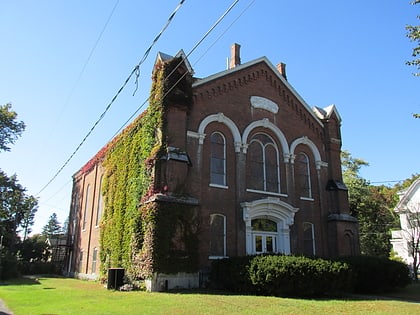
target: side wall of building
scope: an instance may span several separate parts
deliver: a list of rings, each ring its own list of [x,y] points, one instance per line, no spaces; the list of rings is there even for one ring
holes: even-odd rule
[[[75,276],[82,278],[96,279],[99,275],[100,261],[99,253],[100,231],[100,222],[103,210],[104,203],[101,191],[101,187],[103,176],[103,170],[100,164],[96,163],[93,168],[83,172],[81,171],[74,175],[74,179],[72,197],[72,201],[69,219],[69,227],[68,242],[70,250],[67,256],[67,272]]]

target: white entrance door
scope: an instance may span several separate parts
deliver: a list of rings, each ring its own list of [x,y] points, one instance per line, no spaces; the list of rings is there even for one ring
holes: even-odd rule
[[[256,232],[258,233],[253,233],[253,238],[254,252],[255,254],[270,253],[275,253],[278,251],[277,248],[277,235],[272,233],[266,233]]]

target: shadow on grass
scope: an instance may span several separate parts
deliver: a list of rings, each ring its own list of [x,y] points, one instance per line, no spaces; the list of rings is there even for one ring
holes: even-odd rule
[[[316,300],[323,301],[334,300],[357,301],[370,301],[374,300],[395,301],[399,301],[413,303],[420,303],[420,283],[414,283],[404,288],[398,289],[392,292],[372,294],[350,294],[328,295],[320,297],[306,297],[286,296],[276,297],[279,298],[283,298]],[[214,295],[218,295],[231,296],[235,295],[248,296],[258,296],[258,294],[246,293],[231,292],[219,290],[203,289],[195,289],[191,290],[170,290],[165,293],[174,294],[184,294],[186,295],[191,294]]]
[[[40,285],[40,282],[38,278],[34,277],[20,277],[22,278],[17,278],[13,279],[5,280],[0,281],[0,286],[4,286],[13,285],[13,286],[20,285]]]

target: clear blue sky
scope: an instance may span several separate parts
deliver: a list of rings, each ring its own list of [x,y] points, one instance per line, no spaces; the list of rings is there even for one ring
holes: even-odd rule
[[[234,42],[241,44],[241,58],[243,63],[266,55],[273,64],[286,62],[288,79],[310,106],[325,107],[334,103],[343,119],[342,128],[343,147],[356,157],[366,160],[371,165],[362,169],[362,176],[373,183],[406,179],[415,173],[420,173],[420,147],[418,137],[420,133],[420,120],[412,118],[412,113],[420,111],[420,78],[412,75],[415,69],[405,65],[405,61],[410,59],[413,46],[406,37],[405,25],[418,23],[420,5],[414,6],[407,0],[304,1],[286,0],[241,0],[218,26],[189,57],[197,77],[203,77],[225,69],[230,46]],[[0,168],[10,175],[16,173],[21,184],[27,188],[29,194],[37,195],[70,156],[99,117],[164,25],[180,0],[131,1],[127,0],[56,1],[50,0],[0,1],[0,105],[9,102],[28,127],[9,153],[0,153]],[[60,221],[64,222],[69,210],[73,174],[89,160],[120,128],[145,101],[149,92],[152,67],[158,50],[173,55],[182,49],[188,54],[207,31],[234,1],[230,0],[204,1],[186,0],[168,28],[151,51],[147,60],[142,64],[137,93],[133,96],[135,81],[131,80],[100,123],[74,157],[52,183],[38,195],[39,205],[34,231],[39,232],[52,213],[56,212]]]

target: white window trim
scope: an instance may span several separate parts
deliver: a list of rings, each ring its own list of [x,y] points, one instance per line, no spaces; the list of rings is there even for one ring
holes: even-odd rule
[[[209,186],[210,187],[223,189],[227,189],[229,188],[228,186],[215,184],[210,183]]]
[[[246,191],[249,192],[256,193],[260,194],[273,196],[280,197],[288,197],[288,194],[277,193],[273,192],[264,191],[260,190],[256,190],[247,188]]]
[[[211,260],[217,260],[229,258],[229,256],[208,256],[208,259]]]

